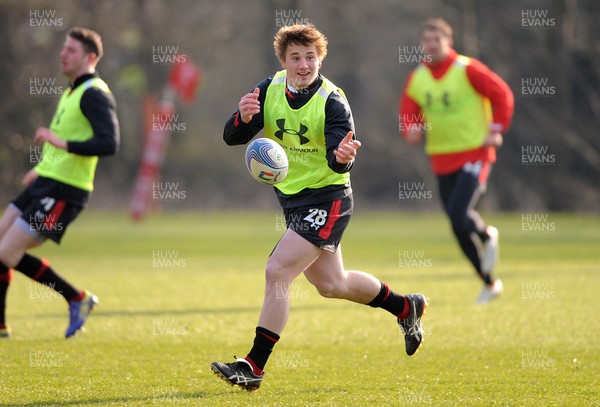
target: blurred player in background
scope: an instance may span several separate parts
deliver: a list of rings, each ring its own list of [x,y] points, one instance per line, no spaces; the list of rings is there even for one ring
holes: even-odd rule
[[[39,127],[33,141],[44,146],[42,160],[22,179],[26,189],[11,202],[0,221],[0,336],[9,338],[11,333],[5,319],[6,297],[14,268],[32,279],[53,289],[62,295],[69,304],[69,324],[65,334],[67,338],[73,335],[81,328],[90,312],[98,302],[98,298],[89,291],[76,288],[55,272],[47,260],[30,255],[27,251],[49,239],[59,244],[69,223],[75,219],[86,204],[92,189],[98,157],[115,154],[119,143],[119,127],[115,109],[115,101],[106,83],[97,76],[95,68],[103,54],[102,38],[95,32],[85,28],[74,28],[68,33],[60,54],[61,71],[69,80],[69,86],[61,97],[49,128]]]
[[[266,268],[266,287],[264,301],[252,348],[245,358],[241,358],[232,363],[211,363],[212,370],[229,383],[250,390],[258,389],[264,377],[263,369],[286,324],[290,308],[290,284],[302,272],[323,297],[344,299],[374,307],[380,307],[393,314],[404,335],[407,355],[415,354],[422,341],[421,318],[427,305],[425,297],[421,294],[400,295],[372,275],[359,271],[346,270],[343,265],[340,241],[353,211],[353,200],[349,172],[353,166],[357,150],[362,145],[354,137],[354,125],[351,111],[343,91],[319,73],[327,48],[327,39],[313,25],[294,25],[281,28],[275,36],[274,49],[283,69],[259,83],[254,90],[241,98],[237,110],[225,125],[224,138],[228,145],[246,144],[263,128],[264,136],[281,144],[289,158],[289,171],[286,179],[274,187],[286,220],[287,229],[269,257]]]
[[[507,131],[512,119],[514,104],[513,94],[507,84],[480,61],[460,55],[453,48],[452,29],[443,19],[431,19],[424,23],[421,30],[421,43],[426,59],[408,76],[401,99],[399,115],[402,135],[410,144],[419,145],[425,135],[425,148],[438,181],[441,199],[461,249],[470,261],[484,285],[477,302],[487,303],[502,293],[503,287],[501,280],[494,278],[492,272],[499,256],[498,231],[494,226],[487,226],[475,209],[481,194],[485,191],[487,178],[496,159],[496,149],[502,145],[503,139],[502,133]]]

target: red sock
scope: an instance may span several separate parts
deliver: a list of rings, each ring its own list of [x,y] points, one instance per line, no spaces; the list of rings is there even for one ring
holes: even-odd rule
[[[408,316],[409,308],[408,300],[403,296],[390,289],[386,283],[382,282],[379,294],[369,303],[367,305],[384,309],[402,320]]]
[[[253,372],[254,374],[259,376],[259,375],[263,374],[264,371],[258,367],[254,361],[248,356],[247,355],[244,359],[249,362],[252,367]]]
[[[274,346],[280,338],[278,334],[272,332],[265,328],[258,326],[256,329],[256,335],[254,341],[253,346],[245,359],[252,365],[254,373],[258,375],[262,374],[265,366],[272,351]]]
[[[78,302],[83,300],[85,296],[85,292],[84,291],[80,291],[78,295],[70,299],[69,302]]]
[[[410,304],[407,298],[405,297],[403,298],[404,302],[404,307],[402,312],[398,315],[398,319],[402,321],[408,317],[410,309]]]

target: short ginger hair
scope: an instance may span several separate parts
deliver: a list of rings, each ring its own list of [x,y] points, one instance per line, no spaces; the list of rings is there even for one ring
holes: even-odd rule
[[[328,40],[313,24],[294,24],[296,25],[285,26],[281,27],[275,35],[273,44],[276,56],[280,61],[284,61],[287,49],[290,44],[306,46],[315,45],[319,59],[322,60],[326,57]]]
[[[453,32],[451,27],[444,19],[440,18],[432,18],[425,21],[421,26],[421,35],[425,31],[438,31],[445,37],[452,40]]]

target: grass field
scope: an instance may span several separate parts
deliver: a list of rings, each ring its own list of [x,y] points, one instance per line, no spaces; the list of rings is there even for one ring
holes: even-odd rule
[[[600,218],[592,216],[511,214],[488,214],[486,218],[501,231],[501,262],[496,271],[505,283],[504,297],[484,307],[473,304],[481,287],[450,235],[445,218],[438,214],[372,213],[358,211],[346,233],[343,246],[346,267],[369,271],[401,293],[422,292],[429,296],[425,343],[417,355],[407,358],[396,322],[387,312],[343,301],[321,298],[302,275],[291,287],[292,311],[289,323],[269,362],[261,389],[253,394],[228,386],[209,371],[211,361],[231,361],[234,355],[243,356],[249,351],[262,300],[265,259],[281,234],[281,222],[275,213],[167,213],[153,216],[142,224],[132,224],[124,214],[85,213],[70,229],[60,248],[48,243],[34,253],[49,259],[57,271],[100,296],[100,306],[88,322],[86,331],[71,340],[63,339],[68,317],[65,302],[50,290],[16,274],[8,296],[8,318],[14,338],[0,342],[0,406],[168,405],[247,406],[519,405],[600,405]]]

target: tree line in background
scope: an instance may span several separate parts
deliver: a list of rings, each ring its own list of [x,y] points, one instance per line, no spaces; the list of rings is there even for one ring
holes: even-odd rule
[[[66,81],[60,74],[58,55],[68,28],[87,25],[103,35],[105,55],[98,68],[117,98],[122,144],[118,155],[100,162],[92,207],[124,210],[129,203],[141,155],[143,140],[143,102],[148,95],[160,96],[170,68],[166,54],[182,55],[200,65],[204,80],[193,105],[177,104],[177,131],[172,133],[162,172],[162,188],[174,188],[184,199],[160,199],[154,204],[167,209],[276,207],[272,190],[255,183],[246,172],[242,147],[227,147],[222,140],[222,129],[243,93],[280,68],[272,50],[272,37],[281,25],[293,22],[312,22],[329,38],[329,52],[321,72],[345,90],[353,110],[358,136],[363,143],[352,177],[357,203],[364,208],[439,210],[437,184],[421,149],[411,147],[399,138],[398,102],[406,76],[415,66],[419,48],[418,32],[420,23],[428,17],[442,16],[454,27],[456,51],[480,59],[506,80],[515,94],[515,116],[489,181],[489,192],[480,204],[484,209],[540,211],[557,210],[598,211],[600,207],[600,47],[600,3],[593,0],[487,0],[359,1],[267,0],[251,5],[240,0],[205,1],[183,0],[174,1],[140,0],[123,2],[18,0],[0,2],[0,83],[5,95],[0,101],[0,190],[3,206],[21,189],[20,178],[40,158],[40,148],[32,145],[34,130],[48,125]],[[409,187],[425,192],[419,195],[400,193]]]

